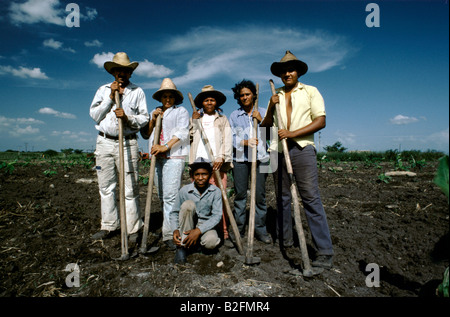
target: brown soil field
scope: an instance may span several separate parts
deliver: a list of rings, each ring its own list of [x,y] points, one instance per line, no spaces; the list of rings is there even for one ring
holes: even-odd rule
[[[0,172],[0,297],[165,297],[217,298],[280,297],[409,297],[435,296],[435,288],[442,280],[444,271],[449,261],[449,207],[447,198],[433,182],[437,163],[427,163],[414,177],[396,176],[386,183],[379,180],[378,175],[393,169],[393,164],[383,163],[379,169],[352,162],[337,164],[328,161],[319,168],[319,181],[322,198],[326,210],[335,252],[333,268],[308,278],[301,275],[301,255],[299,247],[282,250],[278,244],[267,245],[255,240],[254,255],[261,258],[260,264],[249,266],[239,260],[237,249],[223,246],[214,254],[193,253],[189,257],[186,265],[173,265],[174,252],[165,249],[160,238],[162,215],[158,199],[154,192],[150,229],[149,244],[162,246],[155,254],[134,256],[126,261],[113,260],[121,255],[121,234],[103,241],[94,241],[89,237],[100,228],[100,204],[95,170],[82,167],[57,167],[54,175],[43,175],[49,167],[46,163],[17,167],[11,175]],[[276,208],[272,175],[266,183],[268,208],[267,227],[273,235]],[[79,266],[79,286],[67,285],[66,280],[70,272],[65,268],[73,262]],[[373,271],[367,267],[371,262],[379,267],[380,285],[369,287],[366,283]],[[143,215],[148,187],[141,184],[141,209]],[[303,218],[308,248],[313,255],[313,248],[306,222]],[[130,254],[135,254],[140,245],[130,245]],[[247,247],[247,239],[243,238],[243,246]],[[147,172],[143,166],[141,176]],[[184,183],[189,181],[186,173]]]

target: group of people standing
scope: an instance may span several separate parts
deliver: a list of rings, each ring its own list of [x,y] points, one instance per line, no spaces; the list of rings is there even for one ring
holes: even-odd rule
[[[138,63],[131,62],[126,53],[117,53],[111,61],[104,64],[105,68],[116,80],[99,88],[90,107],[90,115],[97,123],[96,128],[99,132],[95,154],[101,204],[101,230],[93,235],[93,239],[104,239],[117,232],[120,227],[115,193],[117,185],[118,147],[118,119],[124,121],[125,194],[127,227],[130,241],[136,241],[142,231],[143,223],[139,210],[138,165],[139,158],[137,140],[138,133],[153,145],[150,151],[151,159],[155,159],[155,184],[163,210],[162,239],[168,250],[175,250],[175,262],[184,263],[189,249],[199,245],[206,249],[215,249],[222,243],[231,247],[234,233],[228,228],[229,222],[219,187],[227,188],[227,174],[231,172],[235,189],[234,204],[234,216],[240,236],[244,237],[247,217],[246,210],[252,161],[250,152],[257,150],[257,167],[255,191],[255,238],[270,245],[273,240],[266,230],[266,179],[270,172],[274,176],[277,201],[277,237],[281,246],[285,249],[294,245],[291,210],[290,177],[287,172],[280,140],[286,139],[298,189],[302,200],[312,237],[317,253],[312,265],[330,268],[332,264],[333,250],[325,212],[320,198],[314,141],[314,133],[325,127],[325,112],[324,101],[317,88],[299,82],[298,78],[307,72],[307,65],[288,51],[281,60],[271,65],[272,74],[281,78],[284,85],[271,97],[267,107],[254,108],[258,97],[257,88],[253,82],[243,79],[231,89],[239,107],[227,118],[220,107],[226,102],[226,96],[211,85],[205,85],[194,100],[195,110],[192,115],[182,105],[184,97],[170,78],[164,79],[159,90],[151,96],[162,104],[148,113],[144,91],[129,80]],[[191,183],[182,187],[182,179],[186,161],[189,161]],[[275,111],[276,103],[280,106],[284,129],[279,129]],[[158,136],[155,129],[158,116],[162,117],[161,131]],[[117,90],[121,97],[121,107],[116,106],[114,96]],[[201,128],[208,139],[202,138]],[[255,121],[258,125],[256,130],[253,126]],[[269,134],[273,138],[268,142]]]

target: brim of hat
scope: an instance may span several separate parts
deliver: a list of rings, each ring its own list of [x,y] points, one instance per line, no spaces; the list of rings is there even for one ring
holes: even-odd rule
[[[281,77],[281,73],[284,68],[289,65],[293,65],[297,71],[299,77],[307,73],[308,69],[308,68],[307,64],[299,60],[290,60],[292,61],[282,62],[274,62],[271,66],[271,70],[272,74],[278,77]]]
[[[226,101],[226,96],[222,93],[219,91],[206,91],[198,94],[194,100],[196,107],[200,109],[203,108],[203,100],[207,98],[208,97],[213,97],[216,101],[216,107],[219,107],[223,105]]]
[[[133,62],[127,65],[124,65],[118,64],[114,62],[108,61],[109,62],[105,62],[104,65],[105,70],[109,73],[111,73],[111,70],[115,68],[122,68],[124,67],[132,69],[133,72],[138,66],[140,64],[137,62]]]
[[[173,89],[162,89],[164,90],[159,90],[153,94],[152,98],[160,102],[161,102],[161,98],[163,93],[166,92],[172,92],[175,96],[175,105],[179,105],[183,103],[184,98],[181,92],[177,90]]]

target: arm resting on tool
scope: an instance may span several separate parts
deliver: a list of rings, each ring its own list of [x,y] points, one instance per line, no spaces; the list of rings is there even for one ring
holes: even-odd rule
[[[320,116],[315,119],[309,124],[302,128],[298,129],[294,131],[289,131],[285,129],[282,129],[278,130],[278,135],[280,139],[280,140],[285,139],[291,139],[295,138],[302,137],[313,134],[318,131],[326,127],[326,117],[324,116]]]

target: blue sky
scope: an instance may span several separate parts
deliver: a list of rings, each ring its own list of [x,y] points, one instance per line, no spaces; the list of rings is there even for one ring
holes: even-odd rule
[[[70,1],[58,0],[3,0],[0,9],[0,131],[2,135],[0,150],[38,150],[71,148],[89,151],[94,150],[96,137],[95,122],[89,117],[89,107],[97,87],[114,79],[103,68],[103,63],[119,51],[126,51],[132,60],[141,63],[130,80],[143,88],[146,94],[149,112],[159,104],[150,96],[159,88],[163,78],[170,77],[185,96],[184,106],[192,113],[187,93],[195,97],[204,85],[210,84],[227,95],[227,101],[222,108],[227,116],[238,107],[230,89],[244,77],[260,85],[259,107],[265,107],[270,97],[269,79],[273,79],[277,87],[283,83],[270,73],[270,64],[281,59],[287,49],[309,65],[309,71],[299,81],[317,87],[324,97],[327,115],[327,126],[320,134],[320,149],[339,141],[350,150],[384,151],[389,149],[449,151],[449,14],[448,1],[381,1],[217,0],[213,1],[189,0]],[[66,5],[74,2],[80,9],[80,27],[68,27]],[[366,17],[374,12],[365,10],[368,3],[377,3],[379,10],[379,27],[367,27]],[[148,142],[141,139],[139,143],[143,151],[148,151]],[[318,133],[315,142],[319,146]]]

